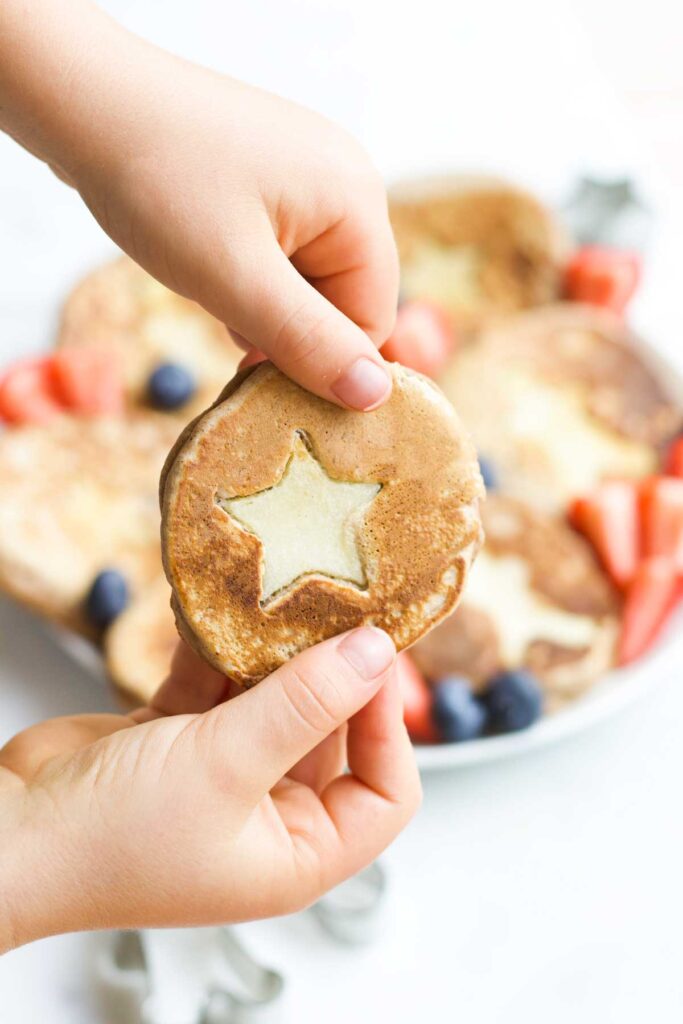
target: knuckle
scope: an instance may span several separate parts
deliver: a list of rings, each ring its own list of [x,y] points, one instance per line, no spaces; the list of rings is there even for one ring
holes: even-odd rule
[[[283,697],[290,710],[304,724],[307,729],[323,737],[329,735],[339,724],[341,703],[338,690],[331,680],[322,674],[314,678],[294,667],[289,667],[283,678],[282,689]]]
[[[321,347],[321,338],[324,333],[328,321],[334,315],[332,310],[319,313],[314,313],[309,302],[304,302],[286,318],[277,332],[274,341],[274,348],[280,357],[291,366],[308,363]]]
[[[295,883],[292,887],[295,905],[294,910],[302,910],[314,903],[323,895],[327,888],[324,853],[315,835],[302,833],[292,835],[295,854],[294,872],[295,876]]]
[[[403,811],[403,824],[407,824],[411,820],[421,807],[423,799],[423,791],[420,779],[417,771],[411,781],[410,781],[401,795],[400,804]]]
[[[423,789],[419,775],[416,773],[414,781],[411,790],[408,802],[411,818],[419,810],[423,802]]]

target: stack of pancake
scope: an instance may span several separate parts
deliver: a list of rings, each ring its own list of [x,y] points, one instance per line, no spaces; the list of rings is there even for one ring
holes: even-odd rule
[[[391,211],[402,261],[402,293],[405,298],[438,302],[449,314],[457,337],[456,349],[437,380],[471,432],[490,479],[483,520],[487,541],[473,569],[460,609],[413,648],[413,657],[428,679],[435,681],[451,674],[468,677],[475,692],[497,671],[522,667],[532,670],[546,691],[545,709],[552,709],[585,690],[614,664],[621,601],[587,542],[572,529],[565,518],[569,503],[605,477],[640,478],[658,470],[664,445],[681,426],[681,412],[661,376],[644,355],[642,343],[608,310],[563,300],[562,267],[572,246],[551,214],[532,198],[493,179],[455,179],[413,184],[397,191]]]
[[[566,523],[567,502],[606,475],[643,477],[657,468],[662,446],[681,424],[680,412],[622,321],[602,310],[562,301],[562,269],[572,244],[549,211],[533,197],[496,179],[457,178],[403,186],[392,197],[391,213],[401,260],[403,298],[430,300],[446,312],[456,331],[458,344],[438,381],[469,429],[495,481],[482,513],[487,539],[458,610],[411,649],[426,678],[436,681],[454,672],[469,679],[475,691],[499,669],[528,666],[542,682],[550,709],[585,690],[612,665],[621,602],[588,544]],[[124,367],[127,402],[125,414],[115,419],[61,419],[50,426],[9,427],[0,437],[0,587],[34,611],[101,644],[112,680],[137,700],[147,700],[166,673],[177,636],[160,558],[157,487],[164,458],[184,424],[214,399],[234,373],[240,356],[223,326],[198,307],[161,286],[124,257],[86,277],[66,299],[57,345],[110,347]],[[131,602],[102,636],[93,631],[84,613],[84,597],[96,573],[113,565],[130,583]],[[190,370],[197,384],[193,398],[178,411],[164,413],[148,408],[145,385],[155,365],[180,362]]]
[[[125,256],[96,270],[79,283],[65,301],[56,346],[92,346],[109,353],[123,371],[126,407],[122,416],[89,418],[64,415],[48,425],[9,426],[0,436],[0,588],[38,614],[103,646],[111,678],[137,700],[148,700],[166,673],[177,636],[169,606],[170,592],[163,575],[160,552],[158,486],[165,457],[186,422],[213,401],[236,369],[241,355],[224,326],[198,306],[166,289]],[[103,634],[88,619],[85,598],[94,579],[104,568],[115,568],[126,580],[131,597],[127,608]],[[194,394],[182,407],[165,412],[150,407],[146,384],[155,367],[169,363],[187,368],[194,382]]]

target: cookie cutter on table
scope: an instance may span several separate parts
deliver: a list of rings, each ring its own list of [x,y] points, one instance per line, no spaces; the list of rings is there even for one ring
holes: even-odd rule
[[[561,209],[562,218],[576,241],[582,245],[605,245],[638,250],[645,249],[651,232],[653,217],[652,211],[642,200],[635,182],[627,177],[607,179],[587,175],[578,179],[570,196]]]
[[[285,979],[278,971],[260,964],[237,937],[235,929],[224,927],[117,932],[106,936],[96,959],[97,981],[108,1024],[279,1024],[284,1009]],[[350,944],[365,944],[375,936],[386,889],[386,876],[382,866],[376,862],[367,869],[330,892],[310,909],[320,924],[335,940]]]

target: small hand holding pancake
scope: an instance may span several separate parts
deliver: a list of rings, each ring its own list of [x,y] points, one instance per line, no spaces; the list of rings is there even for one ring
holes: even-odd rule
[[[393,669],[395,648],[380,630],[359,629],[308,649],[251,690],[233,697],[224,678],[197,658],[184,644],[178,647],[170,675],[149,707],[128,715],[85,715],[48,721],[24,731],[0,751],[2,886],[0,893],[0,951],[44,935],[77,929],[224,923],[296,911],[371,862],[406,824],[420,801],[420,784],[411,747],[402,719],[402,703]]]
[[[294,380],[324,398],[355,409],[373,409],[389,397],[391,381],[377,348],[389,337],[395,321],[398,287],[398,260],[389,221],[384,183],[359,144],[344,130],[310,110],[169,54],[123,30],[94,5],[77,0],[34,0],[29,20],[23,0],[6,0],[0,7],[0,125],[75,187],[104,229],[123,250],[164,284],[201,305],[230,328],[245,346],[263,351]]]

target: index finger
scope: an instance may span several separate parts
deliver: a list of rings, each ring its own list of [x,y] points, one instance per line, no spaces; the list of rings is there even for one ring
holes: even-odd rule
[[[149,706],[152,711],[159,715],[169,715],[193,713],[203,713],[231,696],[229,685],[225,677],[210,666],[194,652],[184,640],[180,639],[173,656],[169,675],[154,695]]]
[[[320,798],[340,837],[340,864],[336,866],[340,879],[360,870],[378,856],[412,817],[421,802],[421,786],[413,748],[403,722],[403,705],[395,670],[377,695],[350,720],[347,741],[349,774],[337,778],[326,787]],[[334,859],[330,867],[335,872]]]
[[[367,334],[378,348],[382,346],[394,328],[398,302],[399,268],[397,252],[385,204],[341,220],[333,230],[315,239],[292,256],[292,263],[319,292]]]

